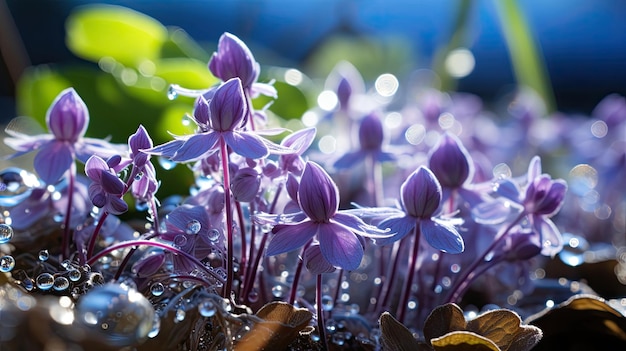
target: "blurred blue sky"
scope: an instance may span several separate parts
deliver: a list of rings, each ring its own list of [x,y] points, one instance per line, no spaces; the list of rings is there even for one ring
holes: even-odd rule
[[[253,48],[263,48],[296,65],[306,59],[317,45],[330,35],[340,30],[367,35],[397,35],[407,39],[417,57],[416,68],[427,63],[437,48],[449,39],[453,19],[460,1],[454,0],[238,0],[87,1],[83,0],[5,0],[12,14],[32,64],[77,60],[67,49],[64,42],[64,22],[73,7],[89,3],[110,3],[129,7],[153,17],[166,25],[181,27],[199,42],[208,43],[215,42],[223,32],[228,31],[237,35]],[[626,0],[525,0],[519,1],[544,56],[559,108],[566,110],[588,110],[605,95],[614,92],[626,95]],[[476,0],[472,11],[466,45],[474,54],[477,63],[474,71],[460,82],[458,89],[475,93],[487,98],[495,96],[514,81],[494,2],[499,0]],[[2,94],[11,96],[12,90],[5,68],[1,68]]]

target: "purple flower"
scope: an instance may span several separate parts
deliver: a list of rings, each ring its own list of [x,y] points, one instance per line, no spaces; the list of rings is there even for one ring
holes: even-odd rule
[[[95,154],[106,158],[118,152],[117,148],[106,141],[84,137],[89,120],[89,112],[84,102],[73,88],[67,88],[58,95],[47,111],[46,123],[51,134],[45,134],[32,136],[11,130],[6,131],[11,137],[5,139],[5,143],[18,152],[10,157],[14,157],[38,150],[37,154],[34,159],[34,168],[46,184],[55,184],[70,168],[76,158],[84,162],[92,155]]]
[[[441,187],[435,176],[428,168],[421,166],[410,175],[401,186],[401,204],[402,210],[379,223],[378,228],[389,228],[394,235],[389,238],[375,240],[379,244],[385,245],[401,239],[414,230],[415,226],[419,225],[420,229],[428,243],[436,249],[451,253],[461,253],[464,249],[464,243],[462,238],[454,227],[454,221],[434,217],[439,207],[442,197]]]
[[[145,202],[151,200],[158,189],[159,183],[156,177],[156,170],[150,161],[150,155],[142,151],[152,147],[153,143],[150,137],[144,127],[140,125],[135,133],[130,136],[128,142],[133,167],[131,173],[132,180],[131,191],[133,197],[139,201]]]
[[[441,186],[454,189],[462,187],[467,180],[471,178],[473,171],[473,164],[468,152],[457,137],[449,132],[445,132],[441,137],[438,143],[433,149],[429,156],[429,167],[438,180]]]
[[[238,77],[242,81],[243,89],[250,89],[253,83],[255,83],[260,73],[260,65],[255,60],[251,52],[244,42],[237,37],[230,33],[224,33],[219,39],[217,52],[214,53],[209,63],[209,70],[217,77],[225,81]]]
[[[394,161],[397,158],[391,153],[383,151],[384,135],[383,125],[377,113],[370,113],[361,120],[358,134],[360,146],[360,150],[346,153],[333,163],[333,167],[337,169],[345,169],[350,168],[369,157],[378,162]]]
[[[385,236],[385,232],[375,227],[368,225],[355,215],[338,211],[339,199],[337,187],[328,174],[318,164],[308,161],[305,167],[298,190],[298,198],[300,207],[306,218],[297,222],[285,222],[285,215],[272,216],[257,215],[257,220],[276,223],[272,231],[274,235],[267,247],[266,255],[271,256],[298,249],[316,236],[319,242],[321,254],[331,265],[348,270],[354,270],[359,266],[364,254],[363,244],[359,236],[375,238]]]
[[[316,132],[316,128],[304,128],[289,135],[284,138],[281,143],[282,146],[293,149],[293,153],[280,156],[279,161],[280,168],[284,171],[288,171],[297,175],[301,175],[306,163],[301,156],[311,145],[315,138]]]
[[[171,157],[172,160],[180,162],[195,161],[209,156],[219,149],[219,142],[222,138],[226,144],[231,147],[234,152],[242,156],[250,158],[265,158],[269,153],[268,147],[261,137],[251,132],[245,131],[241,127],[247,108],[245,101],[240,79],[232,78],[218,87],[209,103],[203,96],[198,97],[198,102],[194,111],[194,120],[201,130],[197,133],[189,136],[178,137],[173,141],[144,151],[153,154]]]
[[[234,199],[241,202],[249,202],[253,201],[259,191],[261,183],[261,177],[258,171],[253,168],[248,167],[244,167],[238,169],[234,174],[233,178],[231,181],[231,188]]]
[[[88,193],[92,202],[96,207],[104,209],[106,212],[117,215],[127,211],[128,207],[122,198],[125,191],[125,185],[111,169],[110,165],[100,157],[94,155],[88,159],[85,165],[85,172],[92,181],[89,187]]]

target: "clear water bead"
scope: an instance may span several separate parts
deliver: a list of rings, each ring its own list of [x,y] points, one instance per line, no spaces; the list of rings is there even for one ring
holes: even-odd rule
[[[54,279],[55,279],[53,275],[49,273],[41,273],[36,279],[36,285],[39,289],[44,290],[48,290],[52,288],[54,284]]]
[[[215,315],[217,311],[217,307],[213,300],[212,300],[208,298],[203,300],[198,304],[198,309],[201,316],[206,317],[211,317]]]
[[[39,181],[35,175],[17,167],[10,167],[0,171],[0,192],[0,206],[7,207],[11,207],[16,205],[29,196],[33,190],[33,188],[39,185]]]
[[[54,279],[53,286],[54,290],[58,291],[62,291],[66,289],[70,286],[70,283],[68,279],[63,276],[59,276]]]
[[[45,250],[41,250],[38,255],[39,260],[43,262],[43,261],[47,261],[49,258],[49,251],[44,249]]]
[[[0,272],[10,272],[15,266],[15,260],[12,256],[8,255],[0,258]]]
[[[12,227],[7,224],[2,223],[1,225],[0,223],[0,244],[3,244],[9,242],[12,238],[14,233]]]
[[[75,269],[70,269],[68,273],[68,275],[69,279],[73,282],[80,280],[81,276],[82,276],[79,270]]]
[[[154,327],[155,313],[151,303],[140,293],[133,289],[112,283],[108,283],[94,288],[80,298],[76,307],[76,319],[81,325],[90,330],[101,335],[110,344],[114,346],[126,346],[136,344],[146,339]]]
[[[152,284],[150,290],[152,295],[157,297],[162,295],[165,291],[165,288],[163,284],[159,282],[155,282],[157,283]]]
[[[188,234],[192,234],[190,235],[197,234],[201,229],[201,223],[197,220],[192,220],[187,223],[185,231]]]

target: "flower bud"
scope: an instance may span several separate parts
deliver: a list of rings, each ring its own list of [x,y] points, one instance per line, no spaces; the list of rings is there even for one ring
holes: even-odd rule
[[[375,151],[381,149],[383,142],[384,136],[382,123],[379,117],[376,113],[371,113],[364,117],[361,121],[359,129],[359,139],[360,145],[362,150]]]
[[[260,70],[260,66],[255,60],[251,52],[245,43],[231,33],[224,33],[219,39],[217,52],[214,53],[209,63],[209,70],[217,77],[225,81],[236,77],[240,78],[244,88],[249,89],[259,76]]]
[[[46,122],[50,131],[53,133],[56,139],[72,142],[75,142],[85,134],[89,120],[89,115],[87,107],[83,101],[73,88],[68,88],[61,92],[55,99],[47,113]]]
[[[420,166],[417,170],[413,172],[401,186],[401,197],[402,203],[406,211],[406,213],[414,217],[423,218],[431,218],[438,208],[442,198],[442,190],[440,185],[433,173],[426,167]]]
[[[240,125],[244,119],[246,111],[246,105],[242,88],[241,81],[237,78],[233,78],[224,83],[217,88],[213,97],[209,103],[209,112],[210,124],[213,129],[220,132],[227,131],[232,131]]]
[[[235,174],[231,182],[231,190],[236,201],[243,202],[251,202],[256,196],[260,188],[261,178],[258,172],[253,168],[240,168]]]
[[[433,149],[429,158],[429,167],[435,175],[443,187],[450,188],[460,188],[466,180],[471,177],[473,171],[472,167],[473,163],[467,151],[458,138],[451,133],[444,133],[441,137],[438,143]]]
[[[536,178],[528,185],[524,202],[524,206],[527,212],[542,215],[553,215],[559,210],[563,203],[567,187],[566,183],[562,180],[552,180],[549,175],[544,174]]]

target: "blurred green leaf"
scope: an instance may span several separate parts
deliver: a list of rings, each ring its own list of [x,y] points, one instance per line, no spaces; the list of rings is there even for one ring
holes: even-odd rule
[[[506,42],[510,55],[514,71],[518,84],[532,89],[538,93],[543,99],[549,112],[555,111],[555,100],[552,88],[546,68],[538,46],[535,41],[523,13],[516,0],[503,0],[495,2]]]
[[[273,84],[277,91],[278,99],[274,99],[266,96],[260,96],[253,101],[253,105],[256,109],[260,109],[272,101],[272,103],[269,109],[274,113],[285,120],[301,118],[304,113],[309,109],[309,104],[303,91],[296,86],[291,85],[285,82],[277,81]]]
[[[126,66],[137,67],[144,59],[153,60],[159,57],[161,48],[168,35],[166,28],[159,22],[146,15],[124,7],[108,5],[90,5],[78,9],[71,13],[66,23],[67,35],[66,39],[68,48],[76,55],[85,59],[97,62],[103,57],[111,57]]]
[[[53,69],[49,66],[42,65],[29,67],[22,75],[16,87],[16,107],[18,115],[33,117],[43,124],[47,110],[52,102],[62,90],[71,86],[71,82],[56,70]]]

